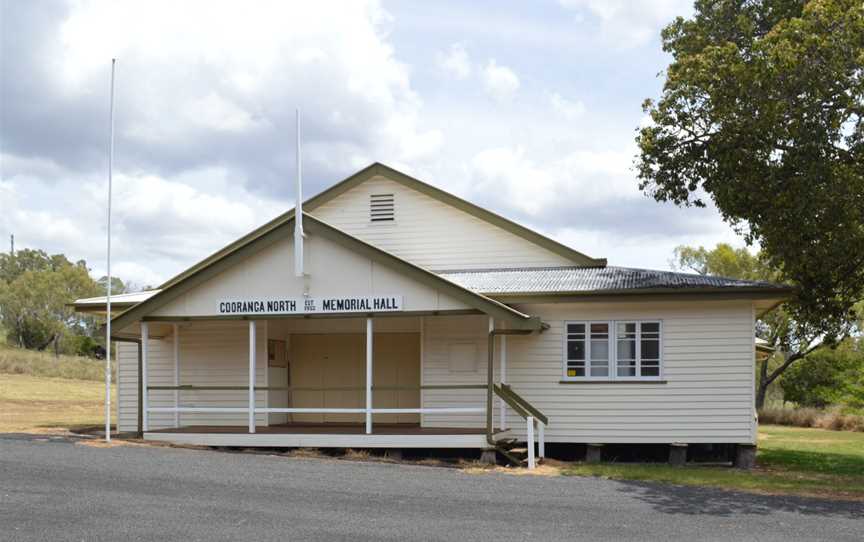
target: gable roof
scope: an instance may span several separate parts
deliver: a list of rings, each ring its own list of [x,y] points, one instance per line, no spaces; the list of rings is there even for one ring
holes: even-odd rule
[[[677,272],[619,267],[587,268],[564,266],[560,267],[492,269],[478,270],[452,270],[438,272],[441,276],[459,284],[470,290],[487,295],[533,295],[568,294],[575,295],[606,294],[695,292],[702,293],[720,292],[753,293],[768,293],[782,297],[791,291],[790,287],[773,283]]]
[[[521,225],[458,197],[407,175],[381,163],[376,162],[303,202],[303,209],[306,214],[353,188],[374,177],[380,175],[463,211],[479,219],[490,223],[572,261],[575,265],[585,267],[606,267],[607,260],[590,257]],[[216,252],[162,284],[159,288],[166,289],[213,262],[230,254],[250,241],[269,232],[293,219],[295,209],[291,209]]]
[[[508,321],[514,328],[536,330],[542,326],[539,318],[526,315],[504,304],[472,291],[418,266],[363,241],[304,212],[304,228],[306,232],[316,234],[396,270],[408,277],[435,288],[472,307],[497,319]],[[267,223],[267,229],[259,228],[256,235],[248,235],[229,246],[231,250],[223,254],[218,253],[197,265],[193,269],[160,289],[141,302],[114,318],[112,322],[118,329],[137,321],[202,283],[214,277],[229,267],[280,240],[289,238],[293,233],[293,215],[287,220],[278,224]]]

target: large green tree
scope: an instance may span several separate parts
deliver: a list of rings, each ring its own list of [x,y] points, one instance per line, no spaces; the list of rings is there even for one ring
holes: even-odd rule
[[[90,276],[85,262],[80,261],[73,263],[61,254],[49,256],[42,251],[22,250],[13,255],[0,254],[0,322],[6,330],[8,340],[21,347],[42,350],[53,343],[56,352],[60,350],[62,339],[91,335],[97,327],[94,318],[75,313],[67,304],[78,298],[100,295],[102,289]]]
[[[860,339],[848,339],[835,348],[822,348],[810,354],[803,363],[791,367],[784,374],[780,382],[784,400],[794,402],[799,405],[820,408],[832,405],[841,405],[857,408],[864,408],[864,342]]]
[[[643,104],[651,122],[637,133],[637,170],[641,188],[657,200],[701,207],[713,201],[725,220],[761,249],[765,262],[798,288],[786,311],[797,332],[785,336],[785,351],[802,351],[814,340],[833,344],[849,333],[854,320],[849,311],[864,297],[864,60],[864,2],[857,0],[696,0],[693,17],[676,19],[662,31],[663,49],[672,56],[660,99]]]

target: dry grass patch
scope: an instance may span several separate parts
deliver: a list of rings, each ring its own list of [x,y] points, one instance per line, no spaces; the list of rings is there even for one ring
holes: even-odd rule
[[[342,456],[343,459],[351,460],[364,461],[370,459],[370,454],[368,450],[358,449],[345,449],[344,453]]]
[[[537,462],[535,469],[531,470],[524,467],[517,467],[483,464],[478,461],[464,466],[462,469],[471,474],[484,474],[492,472],[497,472],[519,476],[559,476],[563,474],[565,469],[573,464],[548,458],[545,458]]]
[[[0,373],[80,380],[100,381],[104,380],[104,361],[84,357],[61,355],[56,357],[51,353],[34,351],[0,344]]]
[[[63,432],[69,429],[104,424],[104,384],[99,382],[56,378],[35,377],[28,375],[0,374],[0,432]],[[116,389],[112,393],[112,400],[116,405]]]
[[[759,412],[759,423],[810,428],[828,429],[838,431],[851,431],[864,432],[864,416],[842,412],[837,409],[824,410],[812,408],[766,408]]]

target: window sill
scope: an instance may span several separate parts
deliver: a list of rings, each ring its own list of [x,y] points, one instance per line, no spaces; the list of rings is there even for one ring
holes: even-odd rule
[[[667,384],[667,380],[560,380],[558,384],[565,384],[569,385],[573,384],[580,385],[603,384],[636,384],[640,385],[645,384]]]

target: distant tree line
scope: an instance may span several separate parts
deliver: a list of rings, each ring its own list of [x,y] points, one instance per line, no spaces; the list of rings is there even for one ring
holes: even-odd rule
[[[71,354],[87,356],[97,356],[104,352],[104,338],[99,331],[104,319],[77,313],[68,305],[77,299],[105,295],[107,282],[106,276],[94,281],[84,259],[72,262],[63,254],[50,255],[43,250],[23,249],[11,254],[0,254],[0,325],[6,336],[6,342],[22,348],[37,350],[51,349],[57,354]],[[112,293],[122,293],[129,291],[129,287],[116,277],[112,279]]]

